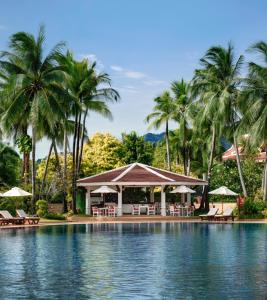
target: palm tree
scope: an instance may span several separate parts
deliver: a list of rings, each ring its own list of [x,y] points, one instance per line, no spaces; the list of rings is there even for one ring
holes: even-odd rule
[[[34,207],[36,198],[36,167],[35,162],[37,135],[36,128],[40,119],[44,118],[49,122],[53,123],[56,115],[59,119],[65,117],[63,112],[58,102],[58,95],[62,95],[63,92],[59,83],[61,78],[61,69],[56,62],[56,58],[61,52],[64,43],[57,44],[45,57],[44,52],[44,43],[45,39],[44,26],[41,26],[37,37],[35,38],[32,34],[24,32],[18,32],[11,36],[9,45],[10,51],[1,52],[2,59],[0,62],[0,67],[8,76],[8,80],[4,88],[8,99],[8,107],[3,116],[2,120],[6,128],[11,128],[13,123],[20,119],[28,120],[27,127],[31,126],[32,132],[32,202],[32,207]]]
[[[190,110],[192,102],[189,91],[189,86],[183,79],[180,81],[176,81],[172,82],[171,87],[172,93],[173,91],[176,107],[176,113],[173,119],[178,122],[179,126],[180,135],[182,139],[183,156],[184,170],[184,174],[187,175],[188,171],[188,166],[190,158],[188,143],[188,135],[190,115]]]
[[[165,136],[166,144],[167,166],[170,171],[171,169],[170,146],[169,139],[169,122],[173,119],[175,110],[175,104],[173,99],[168,91],[164,91],[162,95],[154,99],[155,105],[152,113],[147,116],[145,120],[147,123],[151,122],[149,128],[153,128],[157,129],[164,124],[165,126]]]
[[[250,138],[252,144],[258,147],[260,145],[264,148],[266,153],[267,149],[267,78],[267,42],[261,41],[252,46],[250,50],[260,55],[262,59],[263,63],[261,64],[253,62],[249,62],[249,74],[244,83],[244,89],[241,98],[240,104],[244,113],[244,117],[241,125],[244,126],[245,124],[245,131],[248,127],[251,133]],[[264,185],[263,183],[264,200],[267,201],[267,158],[266,156],[263,178]]]
[[[212,139],[207,181],[210,182],[211,171],[213,164],[214,155],[216,140],[216,134],[221,135],[220,129],[223,127],[230,129],[234,144],[239,175],[244,195],[247,196],[247,194],[243,178],[237,142],[236,127],[240,118],[237,102],[240,91],[239,90],[241,80],[239,76],[241,67],[243,62],[243,58],[242,54],[237,60],[235,60],[233,47],[230,43],[226,49],[220,46],[211,47],[200,61],[203,68],[195,71],[195,75],[193,79],[193,88],[192,88],[194,96],[205,105],[203,112],[203,118],[209,120],[212,125]],[[205,194],[207,195],[207,190]]]
[[[96,70],[96,62],[91,63],[86,59],[80,61],[76,61],[71,53],[67,52],[65,56],[59,56],[58,61],[65,71],[65,87],[68,92],[69,96],[67,103],[68,109],[64,111],[71,113],[74,118],[74,128],[72,154],[73,169],[72,174],[72,208],[75,214],[76,212],[76,205],[75,201],[76,197],[76,181],[79,174],[83,151],[83,146],[86,133],[86,128],[85,126],[89,111],[93,111],[105,117],[112,118],[111,113],[107,105],[106,101],[117,101],[119,98],[119,93],[110,87],[111,81],[107,74],[98,74]]]

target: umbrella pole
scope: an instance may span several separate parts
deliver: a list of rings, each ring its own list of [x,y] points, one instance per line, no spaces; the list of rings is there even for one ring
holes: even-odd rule
[[[222,201],[222,215],[224,211],[223,210],[224,206],[223,208],[223,198]]]

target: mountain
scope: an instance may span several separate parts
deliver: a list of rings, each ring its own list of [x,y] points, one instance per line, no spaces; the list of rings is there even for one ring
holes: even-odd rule
[[[149,133],[145,134],[144,137],[145,141],[153,143],[156,143],[163,140],[165,136],[165,133],[163,132],[159,134]]]

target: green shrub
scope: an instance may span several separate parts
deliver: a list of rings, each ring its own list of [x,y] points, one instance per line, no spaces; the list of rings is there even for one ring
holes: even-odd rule
[[[248,217],[254,217],[256,216],[261,217],[263,216],[262,213],[264,210],[266,206],[265,207],[265,202],[261,200],[255,200],[252,198],[247,198],[245,201],[244,205],[242,209],[242,214]]]
[[[64,193],[59,191],[60,192],[55,193],[52,197],[50,201],[52,203],[62,203],[64,197]]]
[[[265,208],[262,212],[263,217],[266,218],[267,218],[267,208]]]
[[[40,217],[46,217],[48,214],[48,205],[47,201],[43,200],[39,200],[36,202],[37,214]]]
[[[66,218],[64,215],[55,213],[49,213],[48,214],[47,213],[45,217],[46,219],[59,220],[65,220]]]

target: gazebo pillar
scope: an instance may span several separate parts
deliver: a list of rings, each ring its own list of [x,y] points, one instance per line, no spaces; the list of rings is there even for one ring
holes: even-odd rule
[[[91,215],[91,196],[90,191],[91,193],[91,188],[89,187],[85,188],[87,189],[86,195],[86,199],[85,214],[87,215]]]
[[[191,206],[191,194],[189,193],[187,193],[187,205],[190,206]]]
[[[118,199],[117,215],[120,216],[122,216],[122,186],[119,186]]]
[[[161,216],[166,216],[166,194],[164,188],[165,190],[165,186],[161,186]]]
[[[154,199],[154,186],[150,186],[150,203],[154,203],[155,202]]]

